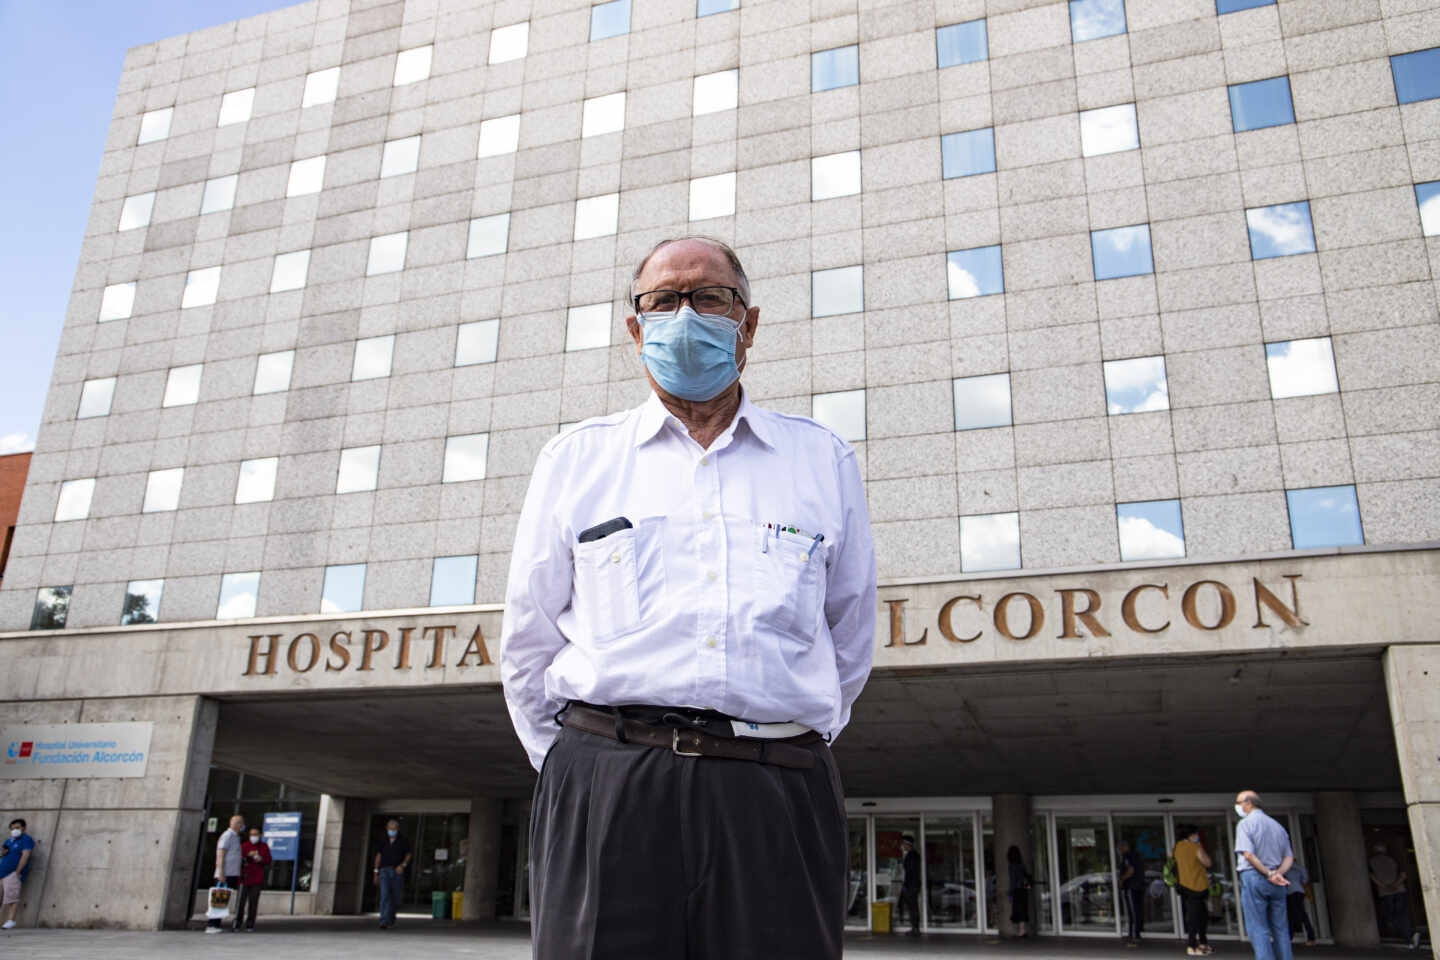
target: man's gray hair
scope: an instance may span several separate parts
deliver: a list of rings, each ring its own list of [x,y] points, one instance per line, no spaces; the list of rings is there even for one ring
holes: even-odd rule
[[[1258,809],[1263,809],[1263,805],[1259,794],[1252,790],[1243,790],[1240,795],[1242,801],[1248,800],[1252,805]]]
[[[738,288],[747,307],[752,305],[748,280],[745,270],[737,254],[732,247],[720,240],[702,235],[685,235],[661,240],[652,247],[639,262],[633,272],[630,285],[631,306],[633,307],[639,278],[649,260],[661,249],[668,245],[683,241],[698,241],[714,248],[724,255],[736,275]]]

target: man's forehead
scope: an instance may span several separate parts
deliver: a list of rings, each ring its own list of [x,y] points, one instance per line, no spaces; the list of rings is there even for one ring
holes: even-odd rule
[[[646,263],[640,277],[642,287],[651,285],[647,281],[674,276],[689,277],[700,276],[720,283],[729,284],[734,282],[735,272],[724,253],[714,245],[697,240],[687,239],[668,244],[656,251]]]

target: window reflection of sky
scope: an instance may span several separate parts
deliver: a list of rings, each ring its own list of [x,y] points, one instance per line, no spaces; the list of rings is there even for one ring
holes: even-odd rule
[[[817,394],[812,397],[812,418],[829,428],[846,441],[852,442],[864,440],[866,435],[865,408],[865,390],[856,390]]]
[[[1315,252],[1315,243],[1309,201],[1298,202],[1248,209],[1246,213],[1252,256],[1255,260]]]
[[[858,45],[852,45],[812,53],[812,93],[858,84]]]
[[[1228,87],[1234,132],[1239,132],[1292,123],[1294,119],[1289,82],[1287,75]]]
[[[1073,41],[1077,43],[1124,33],[1126,29],[1126,20],[1123,0],[1070,0],[1070,13]]]
[[[434,560],[430,601],[431,606],[467,605],[474,602],[477,565],[477,556],[461,556],[439,557]]]
[[[967,516],[961,518],[961,566],[963,572],[1020,568],[1018,513],[1009,513]]]
[[[1391,57],[1392,74],[1399,103],[1403,104],[1430,99],[1440,98],[1440,46]]]
[[[1421,220],[1422,234],[1426,236],[1440,236],[1440,181],[1416,184],[1415,191]]]
[[[1147,224],[1091,232],[1095,280],[1102,280],[1154,273],[1149,228]]]
[[[599,4],[591,8],[591,26],[590,39],[594,41],[621,35],[628,33],[630,28],[630,0],[613,0],[613,2]]]
[[[1331,339],[1324,337],[1278,342],[1266,344],[1266,353],[1272,397],[1276,399],[1338,392],[1338,384]]]
[[[1297,549],[1337,546],[1358,545],[1364,542],[1354,485],[1344,485],[1287,491],[1293,546]]]
[[[996,245],[985,247],[950,252],[947,256],[947,274],[950,299],[961,299],[995,294],[1003,291],[1003,271],[1001,246]]]
[[[260,573],[255,572],[225,574],[222,579],[216,619],[233,619],[253,617],[256,611]]]
[[[988,43],[986,19],[977,19],[940,28],[936,30],[938,66],[942,68],[988,59]]]
[[[1009,373],[994,374],[956,379],[953,384],[955,425],[956,430],[968,430],[1010,425],[1012,416]]]
[[[1221,15],[1234,12],[1275,4],[1276,0],[1217,0],[1217,13]]]
[[[1185,553],[1182,521],[1179,500],[1171,499],[1117,504],[1117,521],[1121,559],[1127,561],[1184,557]]]
[[[1169,409],[1167,381],[1163,356],[1153,356],[1105,362],[1104,369],[1107,404],[1107,412],[1112,415],[1137,413]]]
[[[322,590],[321,613],[355,612],[362,608],[366,564],[354,564],[330,566],[326,568]]]
[[[945,179],[995,172],[995,154],[993,128],[975,130],[949,134],[942,137],[942,174]]]

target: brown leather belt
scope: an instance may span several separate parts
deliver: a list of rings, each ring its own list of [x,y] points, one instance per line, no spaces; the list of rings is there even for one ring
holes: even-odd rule
[[[807,746],[823,739],[819,734],[813,732],[782,740],[761,740],[719,737],[688,727],[665,724],[657,725],[630,719],[617,719],[615,714],[573,702],[558,718],[564,726],[617,741],[668,749],[680,757],[711,757],[751,761],[798,769],[812,769],[816,762],[815,755]]]

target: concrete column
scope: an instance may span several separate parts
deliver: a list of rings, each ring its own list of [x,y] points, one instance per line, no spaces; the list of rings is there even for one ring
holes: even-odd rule
[[[368,802],[358,798],[345,798],[324,794],[321,799],[313,871],[316,879],[312,882],[314,913],[327,915],[332,914],[342,915],[359,913],[363,902],[364,884],[371,880],[364,863],[367,825],[370,811]]]
[[[1432,944],[1440,933],[1440,644],[1390,646],[1384,660],[1387,689],[1404,794],[1420,876],[1410,881],[1419,883]]]
[[[496,898],[498,881],[502,802],[498,798],[476,797],[471,800],[462,919],[466,921],[494,920],[496,916]]]
[[[1369,880],[1369,870],[1356,795],[1348,791],[1325,791],[1314,794],[1317,832],[1319,836],[1325,885],[1333,936],[1337,944],[1344,946],[1374,946],[1379,944],[1379,935]]]
[[[1027,868],[1034,874],[1035,866],[1029,835],[1030,801],[1028,795],[1014,794],[997,794],[992,797],[992,815],[994,827],[993,844],[993,857],[996,869],[997,895],[995,902],[1000,915],[995,919],[1001,937],[1013,937],[1019,934],[1018,926],[1011,922],[1008,892],[1010,888],[1010,869],[1006,854],[1011,845],[1019,847]],[[1030,928],[1035,929],[1035,918],[1032,914]]]

